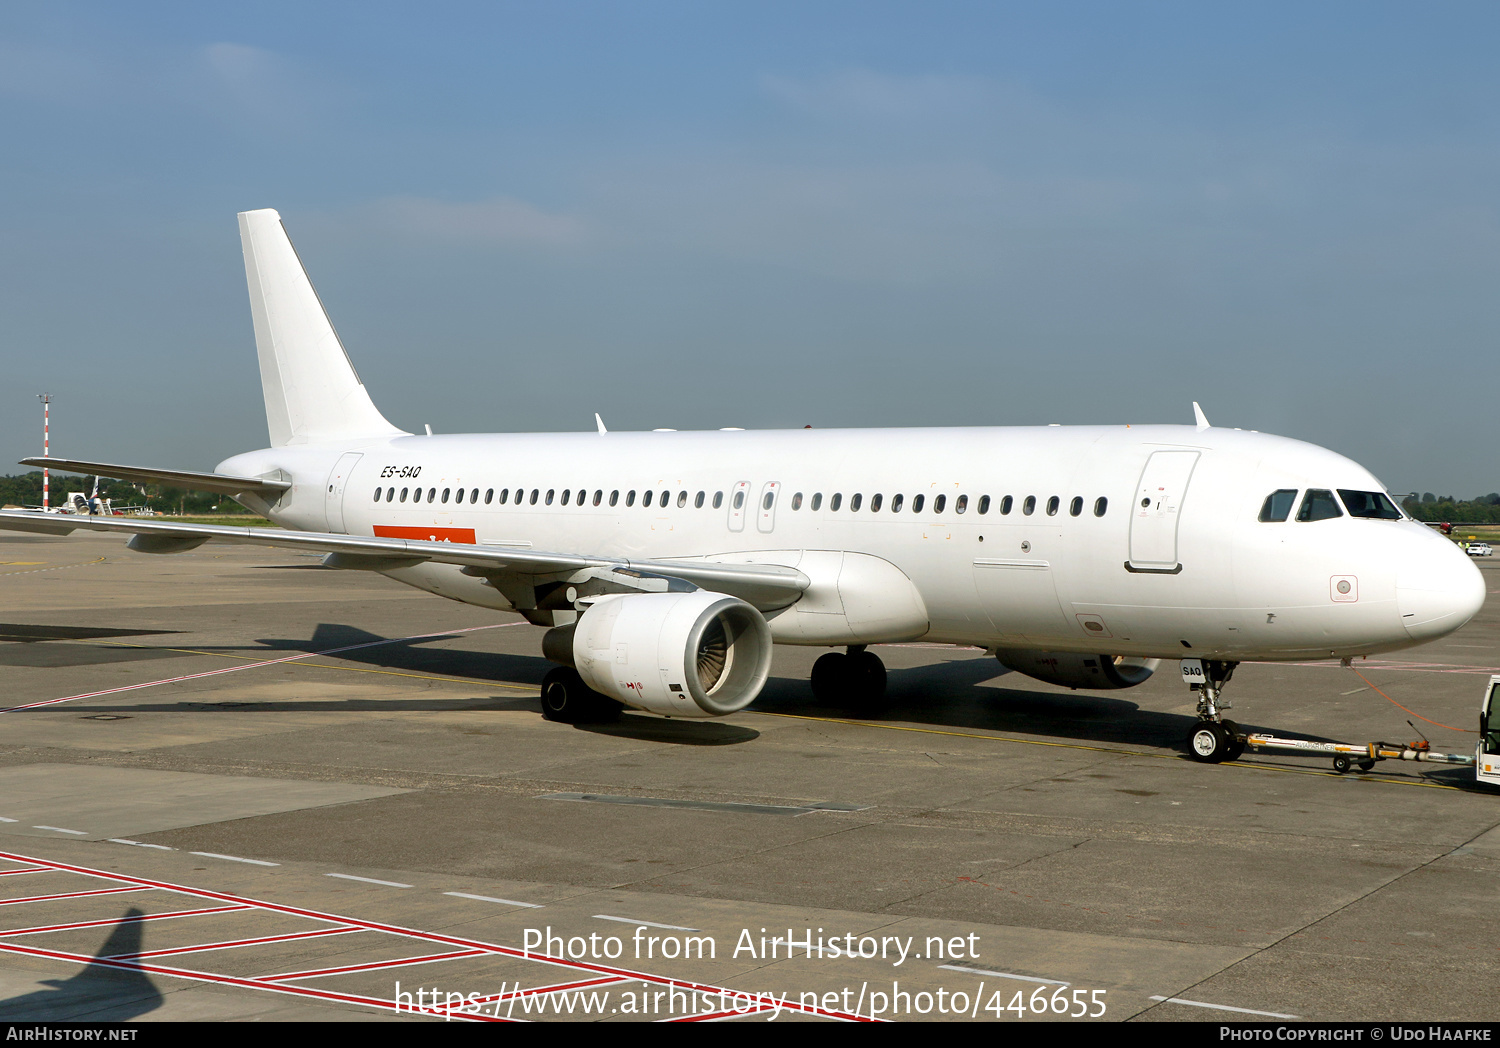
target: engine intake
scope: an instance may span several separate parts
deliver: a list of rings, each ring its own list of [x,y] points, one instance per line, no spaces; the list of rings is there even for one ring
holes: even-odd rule
[[[1159,665],[1160,660],[1118,656],[1001,649],[996,652],[996,658],[1003,665],[1015,671],[1042,681],[1075,689],[1080,688],[1111,690],[1133,687],[1147,680]]]
[[[609,595],[596,599],[575,624],[551,630],[544,638],[543,651],[547,658],[574,666],[590,688],[632,707],[667,716],[700,718],[730,714],[744,708],[757,697],[769,674],[772,647],[771,632],[760,612],[743,600],[698,589],[694,592]]]

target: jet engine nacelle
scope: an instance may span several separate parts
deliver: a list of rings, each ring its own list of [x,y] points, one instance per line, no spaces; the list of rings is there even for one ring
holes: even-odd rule
[[[556,661],[570,662],[590,688],[632,707],[667,716],[697,718],[726,715],[742,709],[756,698],[769,675],[773,638],[762,614],[744,600],[698,589],[687,593],[652,593],[608,595],[595,600],[573,625],[551,631],[544,639],[544,653]]]
[[[1159,665],[1160,660],[1117,656],[1002,649],[995,654],[1001,664],[1015,671],[1042,681],[1072,688],[1105,689],[1120,689],[1136,686],[1149,678]]]

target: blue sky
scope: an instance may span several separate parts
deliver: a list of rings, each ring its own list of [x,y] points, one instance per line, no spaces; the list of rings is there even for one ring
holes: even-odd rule
[[[0,449],[9,461],[39,451],[39,391],[54,391],[55,453],[198,469],[266,441],[234,212],[278,208],[376,401],[397,425],[448,432],[588,428],[597,409],[614,428],[1189,422],[1194,398],[1214,422],[1308,439],[1359,459],[1391,486],[1467,496],[1500,489],[1488,433],[1499,310],[1500,9],[1492,4],[260,4],[9,4],[0,16],[0,392]]]

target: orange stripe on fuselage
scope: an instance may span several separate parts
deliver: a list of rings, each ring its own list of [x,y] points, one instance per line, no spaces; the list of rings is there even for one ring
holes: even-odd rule
[[[375,525],[373,529],[375,537],[388,537],[428,541],[440,541],[470,544],[476,544],[476,534],[473,528],[417,527]]]

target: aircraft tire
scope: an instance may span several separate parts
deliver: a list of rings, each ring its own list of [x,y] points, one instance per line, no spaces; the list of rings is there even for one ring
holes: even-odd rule
[[[1205,721],[1200,722],[1189,739],[1189,754],[1194,760],[1204,763],[1220,763],[1228,758],[1229,736],[1222,725],[1216,722]]]
[[[1225,720],[1221,723],[1228,737],[1225,760],[1232,761],[1238,760],[1245,753],[1246,745],[1238,726],[1234,721]]]
[[[859,712],[876,713],[886,708],[887,671],[881,659],[867,650],[846,656],[846,701],[851,708]]]
[[[617,718],[621,710],[620,705],[588,688],[576,671],[568,667],[556,667],[545,676],[541,688],[541,705],[544,718],[555,722],[575,724],[609,721]]]
[[[815,697],[820,704],[834,706],[841,705],[845,702],[849,689],[848,656],[840,652],[828,652],[817,659],[812,669],[810,682]]]

